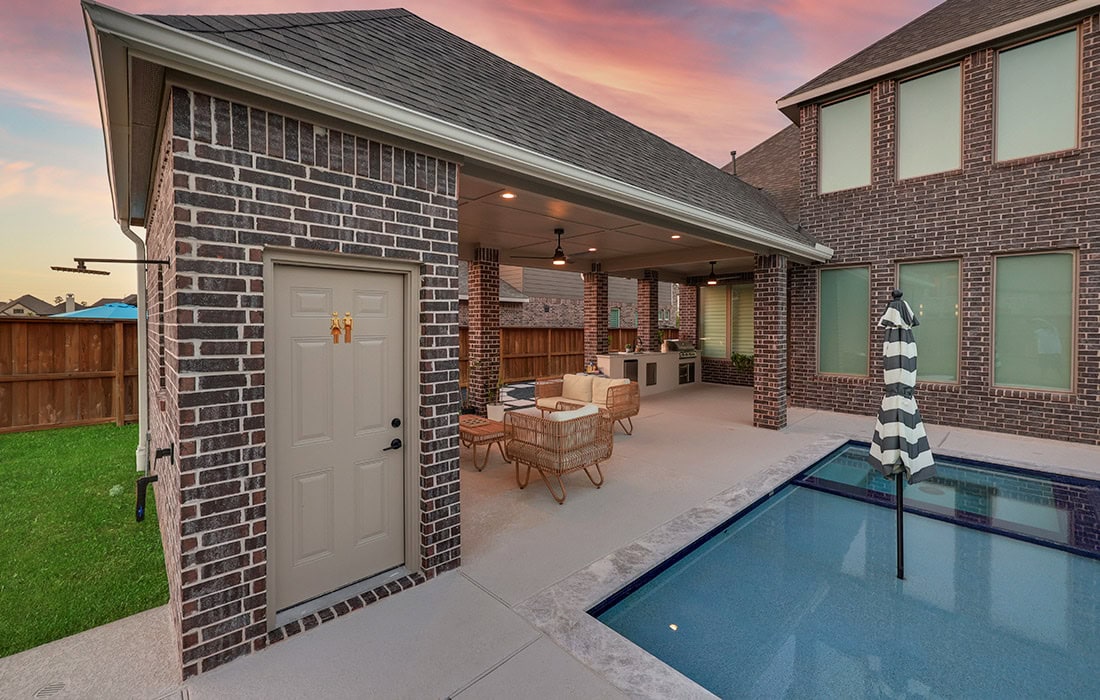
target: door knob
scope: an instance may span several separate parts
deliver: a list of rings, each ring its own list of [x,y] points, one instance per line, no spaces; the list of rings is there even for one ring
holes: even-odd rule
[[[400,449],[402,446],[402,441],[398,438],[394,438],[391,442],[389,448],[383,448],[382,451],[386,451]]]

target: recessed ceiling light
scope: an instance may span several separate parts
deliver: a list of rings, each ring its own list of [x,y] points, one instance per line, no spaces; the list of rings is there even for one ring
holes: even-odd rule
[[[515,193],[506,191],[501,194],[501,198],[508,199],[512,199],[516,198],[516,194]]]
[[[673,239],[680,239],[682,236],[679,234],[674,234],[670,237]]]
[[[588,250],[588,252],[596,252],[597,250],[598,249],[594,247],[590,247]]]

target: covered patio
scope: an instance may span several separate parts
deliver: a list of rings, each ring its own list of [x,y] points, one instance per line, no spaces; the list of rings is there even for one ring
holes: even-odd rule
[[[592,632],[593,620],[584,621],[584,590],[614,590],[620,581],[635,577],[849,438],[866,439],[874,426],[868,417],[792,408],[788,427],[781,432],[752,428],[751,389],[702,384],[645,401],[634,436],[615,435],[615,453],[605,468],[606,484],[598,491],[576,474],[568,503],[559,507],[542,488],[516,489],[512,468],[494,454],[484,472],[477,472],[466,449],[461,454],[464,565],[432,580],[177,686],[171,679],[169,654],[149,654],[171,644],[171,626],[164,608],[0,660],[0,696],[23,697],[52,681],[63,681],[72,697],[258,698],[315,695],[337,698],[362,698],[366,688],[377,697],[509,697],[522,687],[528,696],[544,698],[711,697],[651,659],[643,668],[632,662],[630,643]],[[929,434],[936,453],[1100,478],[1100,447],[929,425]],[[546,600],[561,601],[562,609],[548,610]],[[143,663],[134,667],[130,654],[140,654]]]

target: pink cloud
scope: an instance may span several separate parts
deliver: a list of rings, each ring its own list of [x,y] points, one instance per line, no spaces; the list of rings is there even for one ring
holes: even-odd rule
[[[435,0],[350,2],[351,7],[403,5],[436,24],[505,57],[715,163],[725,162],[730,148],[746,149],[786,124],[774,108],[775,99],[936,4],[936,0],[901,0],[889,4],[871,0],[697,0],[689,4],[643,6],[623,0],[560,0],[538,3],[467,0],[461,3],[442,3]],[[10,7],[0,28],[0,90],[26,109],[45,111],[85,125],[100,126],[94,84],[79,6],[70,0],[21,1]],[[331,3],[326,0],[256,0],[229,7],[221,0],[137,0],[119,3],[127,12],[196,14],[234,12],[282,12],[331,10],[349,2]]]

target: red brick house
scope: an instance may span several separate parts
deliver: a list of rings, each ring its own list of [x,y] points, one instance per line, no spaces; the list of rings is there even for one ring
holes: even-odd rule
[[[950,0],[778,100],[780,109],[795,123],[724,167],[769,194],[789,219],[836,252],[827,265],[790,266],[789,399],[792,405],[873,415],[878,407],[882,364],[875,325],[893,287],[900,287],[920,317],[919,400],[925,419],[938,423],[1094,443],[1100,439],[1100,226],[1095,215],[1100,205],[1100,18],[1097,2]],[[704,380],[739,382],[721,374],[719,358],[704,363]],[[712,325],[733,326],[719,313]]]
[[[653,135],[403,10],[238,16],[139,16],[83,2],[101,110],[114,214],[147,266],[139,322],[144,329],[139,404],[148,407],[136,460],[153,474],[182,676],[197,674],[454,568],[461,563],[458,438],[459,258],[468,263],[470,386],[476,407],[496,381],[500,352],[500,266],[540,256],[549,270],[558,227],[566,255],[598,248],[582,270],[586,360],[607,351],[608,276],[636,279],[637,344],[656,351],[659,333],[659,284],[705,274],[716,260],[721,271],[755,274],[757,332],[755,423],[777,429],[785,422],[787,264],[828,261],[831,251],[790,223],[760,191]]]

